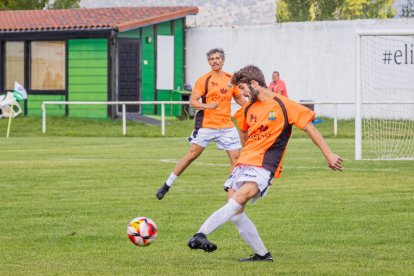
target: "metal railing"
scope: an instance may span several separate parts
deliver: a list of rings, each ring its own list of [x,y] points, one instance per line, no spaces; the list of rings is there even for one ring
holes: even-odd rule
[[[334,116],[333,118],[334,128],[333,132],[334,136],[337,136],[338,132],[338,105],[347,105],[351,104],[354,105],[355,103],[356,102],[346,101],[328,101],[324,102],[320,101],[299,101],[300,104],[305,105],[333,105],[334,107]]]
[[[126,105],[161,105],[161,135],[165,137],[165,105],[172,105],[176,104],[181,105],[189,105],[189,101],[89,101],[42,101],[42,133],[46,133],[46,105],[111,105],[122,106],[122,134],[126,136]],[[336,136],[338,132],[338,105],[342,105],[355,104],[355,102],[345,101],[335,101],[330,102],[314,101],[300,101],[299,103],[303,105],[334,105],[335,110],[334,115],[334,136]]]
[[[89,101],[91,102],[83,101],[42,101],[42,133],[46,134],[46,105],[63,105],[61,104],[68,105],[111,105],[122,106],[122,133],[125,137],[126,133],[126,105],[144,105],[148,104],[153,105],[161,105],[161,132],[162,136],[165,136],[165,105],[177,104],[182,105],[189,105],[189,101]]]

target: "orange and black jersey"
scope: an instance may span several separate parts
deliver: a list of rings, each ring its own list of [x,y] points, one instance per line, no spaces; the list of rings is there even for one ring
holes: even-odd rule
[[[264,102],[247,103],[240,109],[236,112],[235,116],[239,129],[243,131],[247,131],[248,138],[237,162],[240,164],[262,167],[266,168],[273,173],[275,177],[280,178],[282,163],[285,152],[292,130],[292,124],[303,130],[306,124],[313,120],[315,113],[311,110],[285,97],[276,96]]]
[[[223,128],[230,128],[235,126],[231,119],[231,103],[233,96],[237,96],[241,94],[237,86],[231,85],[231,74],[224,72],[221,75],[213,74],[213,72],[209,72],[198,79],[192,92],[201,96],[202,103],[216,102],[218,105],[216,109],[199,110],[196,115],[195,124],[195,128],[212,128],[216,129]]]

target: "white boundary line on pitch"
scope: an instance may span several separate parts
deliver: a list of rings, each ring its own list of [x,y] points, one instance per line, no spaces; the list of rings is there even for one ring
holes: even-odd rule
[[[211,163],[207,163],[197,162],[192,163],[196,165],[209,166],[225,166],[227,167],[231,165],[229,164],[225,164],[215,163],[217,164]],[[175,159],[161,159],[160,161],[164,163],[171,163],[175,164],[178,163],[179,160]]]
[[[352,168],[346,168],[343,170],[348,171],[370,171],[391,172],[397,172],[401,170],[395,169],[386,169],[374,168],[370,169]],[[295,167],[287,166],[283,166],[284,169],[307,170],[323,169],[326,167],[320,167],[300,166]],[[209,163],[197,162],[192,163],[196,165],[207,166],[229,166],[229,164],[224,164],[216,163],[218,164]],[[161,159],[160,161],[164,163],[171,163],[176,164],[180,160],[174,159]]]

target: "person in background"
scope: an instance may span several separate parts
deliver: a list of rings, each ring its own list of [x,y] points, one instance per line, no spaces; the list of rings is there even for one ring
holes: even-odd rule
[[[219,150],[226,150],[230,163],[230,171],[233,169],[239,156],[241,144],[238,132],[231,118],[231,103],[233,98],[238,105],[242,106],[246,103],[245,99],[236,86],[231,84],[231,79],[232,75],[223,71],[222,69],[225,59],[225,55],[222,49],[215,48],[207,52],[207,59],[211,68],[210,72],[200,77],[197,81],[190,97],[190,104],[197,112],[195,118],[195,127],[191,135],[188,139],[191,145],[187,152],[177,164],[165,182],[156,192],[156,196],[160,201],[169,190],[175,181],[185,170],[191,163],[199,157],[210,142],[214,142]]]
[[[272,74],[272,81],[269,85],[268,88],[272,91],[283,96],[288,97],[288,95],[285,82],[284,81],[280,79],[280,76],[278,71],[274,71]]]

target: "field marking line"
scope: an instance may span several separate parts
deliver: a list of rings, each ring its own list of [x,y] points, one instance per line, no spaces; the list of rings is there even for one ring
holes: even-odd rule
[[[345,171],[369,171],[390,172],[396,172],[401,171],[398,169],[393,169],[385,168],[387,169],[375,168],[370,169],[356,168],[345,168]],[[292,166],[283,166],[284,169],[305,170],[325,169],[325,167],[323,167],[299,166],[294,167]],[[197,165],[206,166],[229,166],[229,164],[222,164],[218,163],[216,164],[212,163],[194,162],[193,164]],[[180,160],[174,159],[161,159],[160,161],[164,163],[171,163],[176,164]]]
[[[229,164],[211,163],[194,162],[191,164],[206,166],[227,166],[228,168]],[[171,163],[175,164],[178,163],[179,160],[175,159],[161,159],[160,161],[164,163]]]

